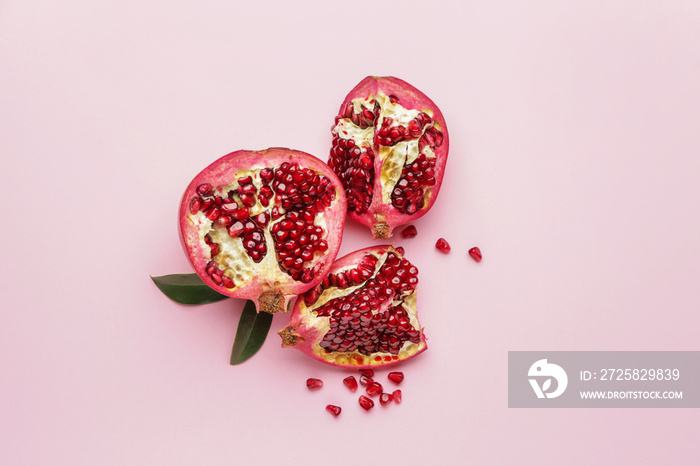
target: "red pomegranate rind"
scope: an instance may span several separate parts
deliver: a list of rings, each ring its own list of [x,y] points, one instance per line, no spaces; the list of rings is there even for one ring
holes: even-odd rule
[[[283,347],[293,347],[324,363],[344,367],[354,367],[360,369],[392,365],[416,356],[427,348],[425,338],[416,313],[417,268],[399,254],[393,247],[387,245],[367,248],[350,254],[335,262],[321,284],[303,294],[296,301],[288,326],[279,332]]]
[[[449,150],[449,137],[443,115],[433,101],[416,88],[398,78],[369,76],[359,83],[347,96],[341,106],[333,129],[333,145],[330,153],[329,164],[342,181],[348,198],[348,211],[351,218],[369,227],[375,238],[389,238],[396,226],[412,222],[427,213],[434,203],[439,192]]]
[[[320,283],[336,256],[341,242],[346,206],[345,196],[340,181],[324,162],[306,153],[284,148],[272,148],[264,151],[237,151],[224,156],[210,165],[194,178],[183,195],[179,215],[179,223],[183,247],[196,273],[210,286],[224,295],[255,301],[258,311],[285,312],[290,299]]]

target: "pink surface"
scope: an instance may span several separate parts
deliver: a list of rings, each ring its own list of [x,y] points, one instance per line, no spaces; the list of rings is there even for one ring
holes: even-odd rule
[[[0,465],[293,464],[336,456],[381,464],[690,464],[700,461],[697,437],[700,419],[696,410],[508,410],[506,368],[508,350],[698,350],[700,260],[698,202],[700,183],[700,5],[692,1],[404,2],[392,6],[371,2],[295,2],[267,5],[175,2],[6,0],[0,4],[0,197],[5,215],[1,236],[3,299],[0,329]],[[176,305],[160,294],[147,276],[190,271],[179,243],[175,218],[181,193],[193,176],[213,160],[233,150],[288,146],[327,158],[334,114],[347,91],[368,74],[399,76],[421,89],[441,107],[450,129],[451,154],[440,198],[431,212],[417,222],[418,238],[398,241],[421,270],[420,310],[430,349],[404,366],[404,404],[363,412],[341,383],[344,373],[280,346],[274,333],[253,360],[234,368],[227,361],[242,303],[230,301],[193,309]],[[353,223],[347,227],[340,255],[373,244],[368,230]],[[321,391],[309,392],[303,382],[314,375],[327,383]],[[451,241],[452,252],[446,256],[433,249],[440,235]],[[329,401],[344,407],[337,420],[323,409]],[[476,244],[485,256],[478,265],[466,253]],[[286,316],[275,317],[272,331],[283,328]]]

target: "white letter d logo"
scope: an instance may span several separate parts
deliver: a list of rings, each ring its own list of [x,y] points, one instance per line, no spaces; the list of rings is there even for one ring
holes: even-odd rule
[[[546,359],[542,359],[535,362],[530,368],[528,372],[528,377],[546,377],[541,387],[536,378],[529,378],[529,381],[538,398],[555,398],[561,395],[566,389],[568,382],[568,378],[566,372],[559,365],[548,363]],[[552,377],[558,382],[555,390],[548,392],[551,386]]]

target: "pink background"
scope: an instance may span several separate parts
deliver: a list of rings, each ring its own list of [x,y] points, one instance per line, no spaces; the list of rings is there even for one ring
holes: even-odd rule
[[[3,0],[0,4],[0,197],[5,215],[0,233],[3,297],[0,327],[0,463],[9,465],[240,464],[305,464],[333,459],[388,464],[691,464],[700,460],[697,409],[517,410],[507,408],[507,351],[512,350],[698,350],[700,258],[700,3],[692,1],[330,2],[301,1],[281,3],[89,1]],[[430,349],[405,366],[404,404],[363,412],[341,383],[344,373],[282,348],[273,332],[259,354],[242,366],[229,367],[228,359],[242,302],[229,301],[197,308],[175,305],[157,291],[148,276],[191,271],[180,247],[175,220],[180,195],[195,173],[232,149],[290,146],[327,158],[332,120],[346,92],[368,74],[400,76],[430,95],[445,114],[452,139],[448,171],[436,208],[417,222],[418,238],[398,241],[421,270],[420,310]],[[341,254],[372,244],[368,231],[351,222],[346,229]],[[327,382],[322,392],[308,392],[303,381],[313,375]],[[453,252],[445,257],[433,248],[440,235],[450,240]],[[481,246],[485,260],[477,265],[465,253],[473,245]],[[332,401],[345,409],[337,420],[323,410]],[[286,315],[274,318],[272,332],[284,327]]]

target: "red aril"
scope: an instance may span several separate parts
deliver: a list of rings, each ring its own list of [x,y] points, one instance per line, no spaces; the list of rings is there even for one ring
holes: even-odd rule
[[[364,395],[359,396],[359,403],[362,408],[368,411],[369,410],[374,407],[374,403],[371,399]]]
[[[467,251],[471,258],[477,262],[480,262],[482,259],[482,254],[479,248],[477,247],[473,247]]]
[[[306,384],[308,389],[311,390],[317,390],[323,387],[323,383],[322,380],[314,378],[308,378]]]
[[[262,151],[237,151],[220,158],[197,175],[187,188],[182,199],[179,222],[183,246],[196,273],[212,288],[224,295],[255,301],[258,311],[285,312],[291,298],[319,284],[337,254],[340,244],[346,209],[345,195],[339,180],[326,164],[311,155],[290,149],[274,148]]]
[[[358,382],[354,376],[347,376],[343,381],[344,385],[353,392],[357,390],[358,386]]]
[[[400,404],[402,401],[402,394],[401,390],[397,389],[392,394],[393,401],[397,404]]]
[[[403,229],[401,235],[405,238],[412,238],[417,236],[417,230],[415,226],[413,225],[409,225]]]
[[[363,374],[363,375],[360,376],[360,384],[364,386],[367,386],[373,383],[375,381],[370,377],[369,377]]]
[[[361,369],[360,372],[361,374],[367,376],[365,377],[373,378],[375,374],[373,369]]]
[[[405,375],[401,372],[390,372],[387,377],[391,381],[396,384],[400,384],[403,380]]]
[[[438,107],[422,92],[399,78],[369,76],[360,82],[347,96],[341,106],[332,129],[333,141],[328,163],[342,181],[347,195],[349,216],[372,229],[374,239],[391,237],[393,228],[414,221],[427,213],[437,198],[442,180],[449,149],[449,139],[444,119]]]
[[[381,405],[385,405],[389,403],[393,400],[393,398],[392,394],[388,393],[382,393],[380,396],[379,400]]]
[[[297,299],[288,326],[279,332],[283,347],[294,347],[322,362],[343,367],[369,368],[392,365],[413,357],[426,349],[426,343],[416,312],[416,292],[418,270],[393,247],[385,245],[367,248],[347,255],[334,263],[321,283]],[[361,375],[360,384],[366,375]]]
[[[450,252],[451,248],[448,242],[443,238],[439,238],[436,243],[435,247],[442,252],[446,254]]]
[[[335,416],[341,415],[340,414],[342,410],[341,407],[334,405],[330,405],[330,404],[326,406],[326,410]]]
[[[373,397],[378,395],[382,393],[383,392],[383,388],[381,384],[377,382],[375,382],[368,386],[367,385],[366,391],[368,395]]]

